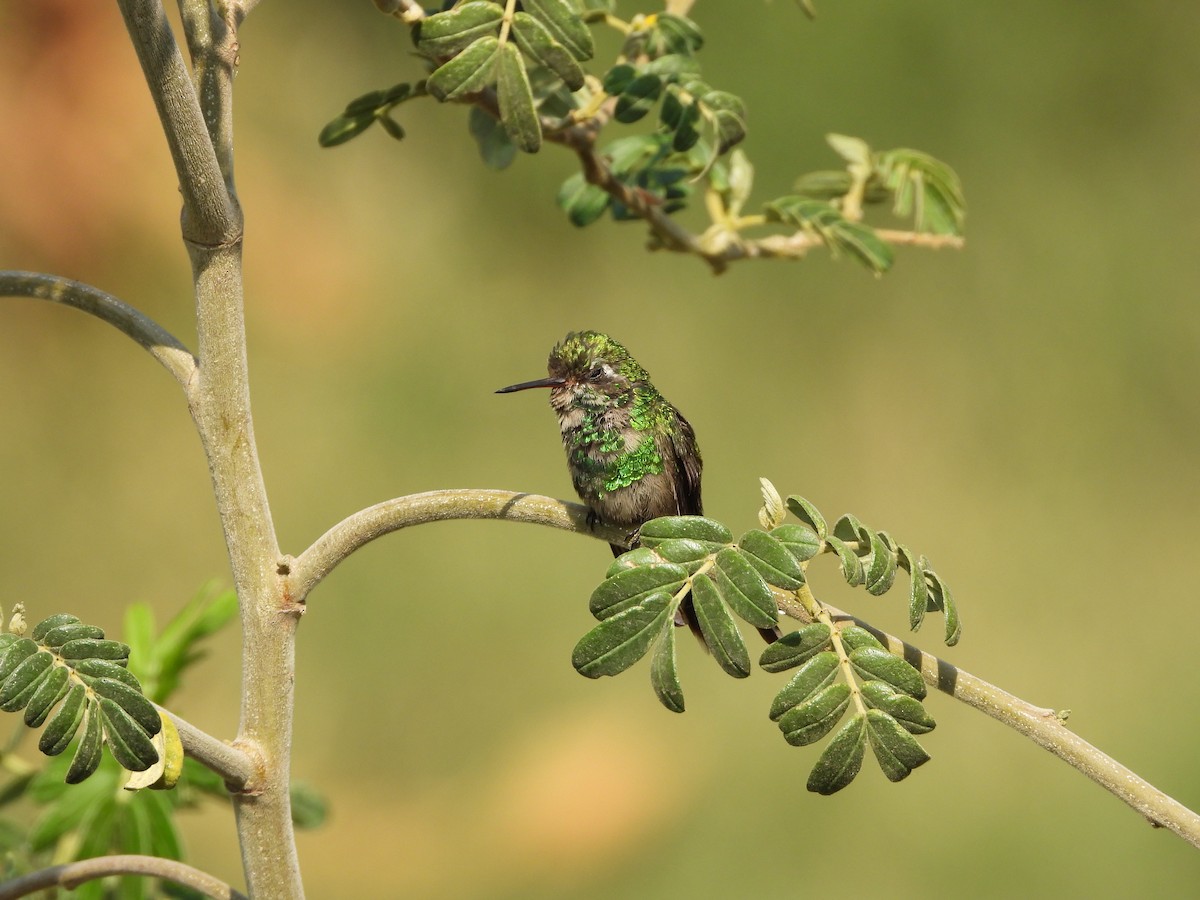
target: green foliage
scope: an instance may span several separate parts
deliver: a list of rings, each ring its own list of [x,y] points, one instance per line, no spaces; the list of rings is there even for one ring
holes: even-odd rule
[[[827,141],[846,162],[846,170],[810,172],[797,178],[794,193],[764,203],[759,214],[744,214],[753,184],[753,166],[736,147],[746,138],[748,115],[742,99],[705,81],[699,57],[706,41],[698,24],[684,15],[640,12],[623,22],[607,0],[529,0],[518,7],[493,0],[462,0],[410,24],[413,41],[429,72],[424,80],[362,95],[324,127],[318,140],[327,147],[353,139],[378,122],[396,139],[405,134],[389,113],[400,103],[420,96],[471,105],[470,131],[487,166],[504,168],[518,152],[536,153],[547,139],[577,151],[584,164],[559,187],[558,202],[572,223],[583,228],[608,213],[615,221],[650,220],[654,245],[699,252],[720,272],[726,257],[802,256],[815,243],[852,258],[879,275],[893,266],[895,233],[881,233],[863,220],[864,205],[891,201],[893,214],[911,220],[915,232],[899,238],[913,244],[918,234],[955,241],[962,232],[965,206],[959,179],[948,166],[919,151],[903,149],[875,152],[861,139],[831,133]],[[656,220],[684,209],[700,194],[713,225],[689,243]],[[585,68],[595,55],[591,26],[614,28],[622,37],[614,59]],[[604,131],[654,118],[651,131],[600,142]],[[792,235],[749,236],[752,229],[793,230]]]
[[[199,644],[233,619],[238,608],[233,593],[204,590],[156,633],[149,607],[137,603],[126,614],[125,642],[107,640],[101,628],[80,622],[74,614],[57,614],[41,621],[25,636],[0,633],[0,692],[11,697],[11,711],[24,709],[26,726],[45,724],[38,748],[51,756],[40,769],[16,755],[26,727],[18,728],[6,753],[9,771],[21,772],[0,787],[0,808],[25,798],[41,810],[29,828],[0,818],[0,838],[8,851],[5,878],[58,862],[116,853],[147,854],[180,860],[183,848],[173,820],[176,810],[195,807],[207,797],[228,798],[221,778],[190,759],[181,760],[182,773],[171,790],[130,790],[126,785],[130,772],[143,770],[160,756],[151,739],[174,729],[150,701],[164,701],[178,686],[185,670],[204,656]],[[94,881],[78,887],[72,896],[138,898],[165,895],[149,879],[130,877],[110,882]],[[306,821],[320,821],[322,800],[313,796],[303,810]],[[199,896],[171,885],[171,896]],[[30,694],[27,679],[38,686]],[[74,743],[74,753],[64,753]]]
[[[723,523],[700,516],[663,517],[646,523],[639,532],[640,546],[616,558],[590,598],[589,609],[600,622],[574,647],[573,664],[580,673],[591,678],[622,673],[649,653],[651,684],[661,704],[675,713],[685,709],[676,656],[675,628],[691,615],[714,662],[729,675],[741,679],[751,674],[751,658],[737,626],[738,619],[769,635],[777,625],[781,606],[800,605],[815,621],[772,641],[760,655],[759,666],[770,673],[791,672],[791,678],[772,701],[769,715],[790,745],[807,746],[836,731],[811,772],[808,788],[828,795],[848,785],[859,771],[868,744],[887,778],[899,781],[930,758],[913,736],[930,732],[935,724],[922,705],[927,689],[920,673],[863,627],[834,622],[811,591],[805,570],[810,561],[824,552],[837,556],[843,579],[873,595],[883,595],[894,585],[898,571],[907,571],[910,625],[916,631],[928,609],[946,613],[945,642],[956,643],[962,629],[949,591],[927,562],[884,532],[872,530],[851,514],[840,517],[830,530],[822,513],[803,497],[791,496],[784,502],[764,480],[763,529],[751,529],[736,540]],[[800,522],[785,522],[785,506]]]

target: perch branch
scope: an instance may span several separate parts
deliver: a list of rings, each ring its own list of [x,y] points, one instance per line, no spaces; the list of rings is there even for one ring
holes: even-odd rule
[[[144,347],[176,380],[187,391],[196,369],[196,360],[182,343],[151,319],[122,301],[90,285],[53,275],[16,271],[0,271],[0,296],[17,296],[50,301],[81,310],[109,323]]]
[[[354,513],[330,529],[297,557],[283,562],[289,572],[289,587],[293,602],[300,602],[335,567],[361,546],[383,535],[414,525],[435,521],[459,519],[498,519],[542,525],[588,534],[613,544],[628,544],[629,536],[624,530],[600,524],[590,525],[587,507],[539,495],[490,489],[450,489],[405,496],[385,501]]]
[[[71,890],[88,881],[118,875],[138,875],[168,880],[192,889],[214,900],[248,900],[243,894],[213,876],[178,861],[143,855],[110,855],[45,868],[10,880],[0,885],[0,900],[13,900],[36,892],[58,887]]]

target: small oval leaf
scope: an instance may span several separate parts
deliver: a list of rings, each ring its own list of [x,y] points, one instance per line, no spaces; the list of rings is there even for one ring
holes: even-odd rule
[[[851,693],[850,686],[843,682],[836,682],[823,687],[805,701],[784,712],[778,720],[778,725],[788,743],[794,746],[803,746],[813,743],[827,734],[837,725],[850,703]]]
[[[430,95],[443,102],[454,100],[469,94],[480,92],[493,81],[496,62],[500,49],[498,39],[492,35],[478,39],[456,56],[431,73],[426,82],[426,87]]]
[[[849,659],[856,672],[865,680],[877,679],[888,683],[898,690],[919,700],[926,696],[927,688],[919,672],[903,659],[883,650],[871,647],[863,647],[852,651],[849,655]]]
[[[813,558],[820,553],[822,546],[821,538],[808,526],[792,524],[785,524],[773,528],[769,533],[785,547],[799,563],[803,563]]]
[[[713,581],[705,573],[695,577],[692,582],[692,598],[697,617],[705,642],[719,666],[729,675],[739,678],[747,677],[750,673],[750,661],[748,652],[735,623],[725,606]]]
[[[79,617],[66,613],[60,613],[48,617],[39,622],[31,631],[30,636],[34,642],[41,642],[47,633],[56,627],[80,622]]]
[[[673,627],[674,604],[672,596],[664,592],[656,592],[636,605],[606,619],[584,636],[573,649],[572,662],[577,671],[589,678],[618,674],[628,668],[644,655],[663,629]]]
[[[158,754],[149,736],[123,707],[109,698],[101,698],[99,702],[105,738],[116,761],[125,769],[136,772],[148,769],[158,761]]]
[[[688,576],[687,572],[680,566],[669,563],[655,562],[654,563],[620,571],[608,578],[595,589],[589,601],[589,609],[597,619],[604,620],[640,603],[653,594],[666,593],[672,596],[682,588]],[[621,559],[632,554],[624,554]]]
[[[66,784],[78,784],[94,773],[100,762],[102,742],[101,716],[97,703],[89,700],[86,710],[83,736],[78,745],[65,778]]]
[[[872,680],[863,683],[860,688],[864,699],[869,705],[891,715],[904,729],[913,734],[924,734],[934,729],[936,724],[921,702],[910,696],[897,691],[884,681]]]
[[[867,725],[869,738],[879,764],[885,775],[892,782],[902,781],[916,768],[931,758],[921,745],[893,717],[878,709],[872,709],[867,712]]]
[[[838,656],[831,651],[825,651],[812,657],[798,670],[789,682],[775,697],[769,713],[770,718],[775,721],[792,708],[808,700],[818,691],[831,684],[838,671]]]
[[[756,628],[772,628],[778,623],[778,610],[770,588],[759,573],[747,560],[744,555],[733,548],[727,547],[717,552],[712,577],[722,597],[734,612]]]
[[[796,590],[804,584],[804,575],[797,561],[780,542],[762,530],[754,529],[745,533],[739,541],[738,548],[744,557],[762,576],[769,583],[787,590]]]
[[[639,531],[640,540],[644,546],[651,547],[670,539],[689,539],[704,543],[712,553],[732,542],[732,535],[728,528],[715,520],[697,516],[670,516],[654,519],[642,525]]]
[[[782,637],[771,644],[761,654],[759,664],[767,672],[781,672],[805,663],[813,656],[830,645],[830,629],[822,623],[817,622]]]
[[[39,750],[50,757],[63,753],[73,739],[81,723],[87,707],[87,689],[81,684],[75,684],[70,688],[65,700],[46,725],[39,741]]]
[[[843,725],[822,753],[810,774],[807,784],[808,790],[824,795],[831,795],[849,785],[860,771],[866,745],[866,717],[858,713]]]
[[[651,665],[651,681],[656,695],[660,701],[668,710],[678,713],[685,712],[684,698],[677,670],[676,656],[675,627],[665,629],[655,650]]]
[[[498,86],[498,96],[501,121],[507,133],[519,150],[529,153],[535,153],[540,149],[542,135],[540,123],[522,56],[515,44],[507,43],[500,48]]]
[[[806,499],[797,495],[789,495],[786,501],[786,505],[791,513],[812,527],[819,538],[823,541],[827,534],[827,522],[816,506]]]
[[[444,58],[459,52],[482,37],[497,34],[505,11],[500,5],[484,0],[472,0],[453,9],[431,15],[421,21],[415,33],[417,47],[424,53],[432,57]]]

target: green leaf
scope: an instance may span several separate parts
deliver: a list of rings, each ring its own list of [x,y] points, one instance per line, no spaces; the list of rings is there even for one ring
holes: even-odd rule
[[[685,712],[684,698],[677,670],[676,656],[675,627],[669,627],[664,630],[655,650],[651,665],[651,682],[656,695],[660,701],[668,710],[678,713]]]
[[[920,151],[901,148],[876,154],[874,158],[875,171],[886,187],[894,193],[894,212],[901,217],[913,216],[916,230],[938,234],[961,234],[965,219],[965,201],[959,177],[949,166]]]
[[[796,672],[788,683],[775,697],[769,713],[771,720],[776,721],[789,710],[813,697],[816,693],[832,683],[837,674],[839,662],[836,652],[827,651],[815,654]]]
[[[846,195],[853,186],[853,179],[849,172],[841,169],[831,171],[818,171],[807,173],[799,177],[793,184],[793,190],[798,194],[815,199],[827,201],[837,199]]]
[[[694,99],[682,100],[678,86],[670,85],[664,95],[660,113],[660,122],[664,130],[671,138],[672,149],[677,152],[687,151],[697,143],[701,134],[696,127],[701,117],[700,103]]]
[[[703,44],[703,36],[698,26],[691,20],[685,17],[667,13],[660,13],[654,21],[655,26],[648,45],[648,52],[653,56],[661,56],[667,54],[689,54],[701,48]]]
[[[862,583],[864,575],[862,563],[852,548],[839,538],[829,534],[825,539],[826,545],[837,553],[841,564],[842,576],[852,588]]]
[[[760,667],[769,672],[781,672],[802,664],[830,645],[830,630],[824,623],[815,622],[799,630],[785,635],[768,646],[761,655],[759,661]]]
[[[788,743],[794,746],[804,746],[813,743],[828,734],[842,718],[851,701],[851,688],[844,682],[835,682],[821,688],[812,696],[783,713],[778,720],[778,725]]]
[[[554,72],[566,85],[569,90],[574,91],[580,90],[584,85],[584,72],[570,52],[552,36],[549,30],[537,19],[523,12],[517,12],[514,17],[512,32],[520,49],[536,63]]]
[[[94,773],[101,760],[101,715],[97,702],[88,701],[87,706],[83,734],[66,775],[65,780],[67,784],[76,784],[84,780]]]
[[[822,542],[817,533],[807,526],[792,524],[784,524],[774,528],[768,533],[782,544],[797,561],[803,563],[820,553]]]
[[[802,521],[812,527],[819,539],[824,540],[828,532],[826,520],[814,504],[799,495],[789,495],[786,500],[786,504],[790,512]]]
[[[141,726],[122,706],[109,698],[103,697],[98,701],[105,735],[113,756],[122,767],[131,771],[144,771],[158,761],[158,754],[145,730]]]
[[[29,638],[21,638],[10,643],[0,656],[0,682],[4,682],[19,666],[39,652],[37,644]]]
[[[710,91],[703,96],[702,102],[709,109],[717,136],[717,153],[723,154],[744,139],[747,130],[745,106],[741,99],[730,93],[721,91]]]
[[[79,659],[96,658],[109,660],[123,664],[127,662],[129,654],[129,646],[120,642],[109,640],[78,639],[67,642],[59,651],[59,655],[65,660],[71,661]]]
[[[565,180],[559,190],[557,197],[558,204],[567,214],[570,222],[577,227],[585,227],[600,218],[608,208],[611,199],[608,193],[596,186],[586,182],[582,173],[575,173]]]
[[[898,782],[907,777],[914,769],[928,761],[930,757],[921,745],[891,716],[878,709],[872,709],[867,712],[868,733],[873,750],[884,774],[891,782]]]
[[[360,114],[352,116],[340,115],[329,122],[322,128],[318,136],[319,146],[328,148],[342,144],[357,136],[372,126],[376,122],[375,114]]]
[[[734,621],[727,610],[713,581],[706,574],[700,574],[692,580],[692,598],[697,617],[705,642],[719,666],[729,675],[739,678],[747,677],[750,673],[750,661],[748,652]]]
[[[713,554],[708,545],[692,539],[670,539],[656,545],[653,552],[667,561],[681,566],[691,575]]]
[[[594,44],[591,32],[583,20],[566,0],[524,0],[523,7],[544,25],[556,41],[568,49],[575,59],[582,61],[591,59],[594,54]]]
[[[745,533],[739,541],[738,548],[745,558],[769,583],[787,590],[796,590],[805,583],[803,572],[795,558],[780,542],[765,532],[754,529]]]
[[[896,555],[879,533],[872,533],[871,538],[871,550],[870,563],[865,574],[865,586],[868,593],[877,596],[887,592],[893,584],[896,572],[897,564]]]
[[[849,659],[855,671],[865,680],[877,679],[888,683],[898,690],[919,700],[926,696],[927,690],[919,672],[903,659],[881,649],[870,647],[863,647],[853,650],[849,655]]]
[[[159,712],[155,707],[143,694],[120,681],[104,678],[96,678],[90,686],[96,696],[108,699],[119,705],[149,737],[157,734],[162,726]]]
[[[653,550],[647,547],[640,547],[627,551],[613,560],[604,577],[610,578],[617,574],[626,570],[659,563],[661,559]]]
[[[499,30],[504,11],[501,5],[483,0],[472,0],[453,9],[435,14],[422,20],[414,33],[419,51],[433,57],[449,57],[468,47],[479,39],[488,36],[495,36]]]
[[[608,95],[615,96],[621,94],[626,88],[638,75],[638,70],[632,65],[625,63],[621,63],[614,66],[606,73],[602,83],[603,89]]]
[[[824,795],[830,795],[849,785],[860,771],[866,745],[866,717],[857,713],[844,724],[824,750],[810,774],[807,784],[808,790]]]
[[[907,731],[914,734],[924,734],[934,729],[936,723],[929,715],[920,701],[906,694],[897,691],[884,681],[872,680],[863,683],[860,689],[866,703],[890,715]]]
[[[293,782],[290,791],[292,814],[292,822],[297,829],[314,829],[320,827],[328,817],[328,803],[323,795],[313,788],[301,782]]]
[[[743,554],[731,547],[725,547],[716,554],[712,578],[721,596],[734,612],[754,627],[762,629],[774,627],[778,620],[778,611],[774,597],[768,585]],[[703,546],[695,542],[689,542],[698,547],[703,551]],[[664,544],[659,548],[660,552],[670,544]]]
[[[29,832],[29,846],[36,853],[52,848],[65,834],[76,829],[100,806],[111,801],[111,793],[114,786],[106,783],[104,779],[96,779],[86,784],[69,789],[60,780],[48,783],[61,790],[53,799],[45,798],[45,807]]]
[[[651,110],[661,94],[663,83],[659,76],[652,74],[644,74],[636,77],[628,84],[619,96],[614,112],[614,117],[617,121],[628,124],[640,120]]]
[[[689,575],[681,566],[668,563],[656,563],[620,572],[605,580],[592,592],[588,608],[597,619],[604,620],[637,606],[653,595],[664,593],[671,597],[682,588]]]
[[[24,708],[49,674],[54,664],[52,655],[47,652],[38,652],[22,661],[0,686],[0,710],[14,712]]]
[[[704,543],[712,553],[732,543],[732,533],[722,524],[714,520],[698,516],[672,516],[653,519],[640,527],[639,536],[643,546],[653,548],[664,541],[672,539],[688,539]]]
[[[54,666],[46,677],[41,680],[40,685],[29,700],[25,707],[24,718],[26,725],[30,727],[38,727],[42,725],[55,705],[63,699],[70,689],[70,672],[65,666]]]
[[[842,219],[831,228],[830,235],[834,249],[846,251],[877,274],[888,271],[894,263],[894,253],[890,245],[877,235],[873,229],[863,224]]]
[[[438,100],[443,102],[457,99],[466,95],[480,92],[493,81],[500,44],[495,36],[480,37],[459,54],[435,70],[426,80],[427,91]],[[512,51],[519,54],[514,46]]]
[[[105,678],[117,680],[140,692],[143,688],[134,673],[112,661],[100,659],[83,659],[75,662],[73,667],[76,673],[86,682],[90,683],[92,679]]]
[[[941,579],[930,567],[927,559],[922,556],[919,561],[929,585],[928,600],[932,608],[942,610],[945,616],[945,633],[944,642],[949,646],[955,645],[960,638],[962,629],[956,605],[948,586]]]
[[[40,642],[43,646],[53,649],[58,649],[70,640],[83,638],[98,639],[103,639],[105,635],[104,630],[96,626],[80,623],[72,623],[56,627],[47,632]]]
[[[907,547],[900,545],[898,549],[898,565],[909,573],[910,578],[909,603],[909,616],[910,630],[917,631],[920,627],[927,611],[928,595],[924,572],[917,559]]]
[[[516,154],[516,148],[499,122],[493,116],[476,106],[472,106],[468,116],[469,132],[476,142],[485,165],[496,170],[502,170],[511,164]]]
[[[618,674],[628,668],[643,656],[664,628],[672,628],[675,604],[671,595],[658,591],[636,605],[629,607],[605,620],[589,632],[577,643],[572,656],[572,665],[582,674],[590,678]]]
[[[872,634],[862,627],[855,625],[850,625],[838,632],[842,642],[848,652],[866,647],[882,650],[886,649],[882,643]]]
[[[514,44],[507,43],[500,48],[498,88],[499,107],[502,124],[517,148],[528,153],[536,153],[540,148],[542,137],[541,127],[521,52]]]
[[[376,117],[386,133],[395,140],[403,140],[406,135],[402,126],[387,114],[381,114]]]
[[[75,684],[70,689],[65,699],[46,725],[39,741],[39,750],[49,756],[56,756],[65,750],[77,732],[87,707],[87,689],[81,684]]]
[[[72,624],[80,622],[80,618],[68,613],[60,613],[48,617],[39,622],[31,631],[30,636],[34,642],[42,642],[44,638],[52,629],[64,625]]]

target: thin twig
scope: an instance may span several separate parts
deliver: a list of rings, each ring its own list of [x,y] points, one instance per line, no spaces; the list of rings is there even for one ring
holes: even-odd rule
[[[186,754],[222,777],[230,792],[255,791],[255,783],[260,776],[258,766],[249,754],[210,735],[163,707],[157,707],[160,713],[170,717],[178,733]]]
[[[630,536],[623,530],[590,521],[588,507],[540,495],[489,489],[448,489],[395,498],[356,512],[333,527],[295,558],[281,563],[281,571],[288,571],[288,585],[293,602],[301,602],[329,572],[358,548],[383,535],[411,526],[434,521],[462,519],[496,519],[542,525],[588,534],[613,544],[626,544]]]
[[[187,391],[196,369],[196,359],[181,342],[147,316],[115,297],[87,284],[48,274],[17,271],[0,271],[0,295],[45,300],[82,310],[112,325],[144,347],[174,378]]]
[[[0,900],[12,900],[55,887],[73,889],[86,882],[116,875],[137,875],[168,880],[192,889],[214,900],[247,900],[245,895],[211,875],[178,861],[143,855],[110,855],[50,867],[12,879],[0,885]]]

